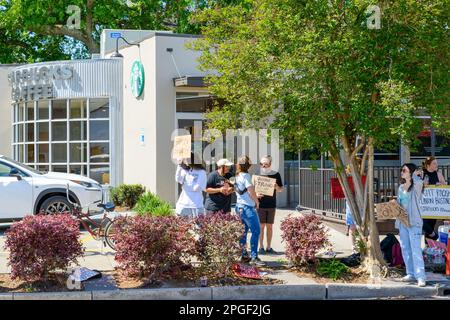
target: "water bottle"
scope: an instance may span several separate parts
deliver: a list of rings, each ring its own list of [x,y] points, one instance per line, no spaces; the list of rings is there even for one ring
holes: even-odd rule
[[[450,221],[444,221],[444,225],[440,226],[438,229],[439,237],[439,241],[443,243],[447,246],[448,242],[448,238],[450,230]]]

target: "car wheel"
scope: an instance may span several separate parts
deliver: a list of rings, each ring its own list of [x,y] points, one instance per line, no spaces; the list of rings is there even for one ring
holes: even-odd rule
[[[58,196],[53,196],[44,201],[40,208],[39,212],[41,212],[47,215],[48,214],[56,214],[66,212],[72,212],[73,207],[69,202],[66,197]]]

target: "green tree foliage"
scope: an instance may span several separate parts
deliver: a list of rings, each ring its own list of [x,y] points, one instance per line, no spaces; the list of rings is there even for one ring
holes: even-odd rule
[[[232,0],[128,0],[0,0],[0,62],[4,63],[15,62],[25,62],[68,58],[68,53],[74,58],[86,58],[91,53],[99,53],[99,40],[102,29],[108,28],[158,30],[171,30],[178,33],[199,33],[200,25],[196,22],[191,22],[190,18],[193,12],[203,9],[232,4],[239,1]],[[78,6],[80,10],[80,28],[71,28],[69,24],[75,21],[71,18],[75,12],[68,10],[70,6]]]
[[[223,108],[215,108],[208,116],[210,127],[220,129],[239,127],[247,128],[268,126],[279,129],[286,149],[296,151],[314,147],[329,153],[351,208],[355,215],[358,230],[371,245],[369,257],[383,264],[373,212],[373,197],[370,170],[368,188],[363,187],[361,179],[365,165],[359,168],[355,157],[358,152],[364,151],[364,165],[366,158],[373,166],[373,149],[401,139],[405,144],[411,144],[416,138],[422,124],[417,115],[426,114],[432,117],[433,124],[441,133],[450,135],[450,113],[448,91],[448,27],[445,0],[415,0],[377,1],[381,12],[381,28],[377,29],[366,22],[375,16],[366,10],[374,2],[366,0],[244,0],[239,4],[219,9],[205,9],[195,18],[203,23],[202,33],[205,37],[195,42],[191,48],[203,51],[200,61],[203,69],[218,71],[209,78],[212,93],[227,101]],[[356,194],[352,196],[344,171],[345,162],[350,163]],[[339,157],[343,151],[346,159]]]

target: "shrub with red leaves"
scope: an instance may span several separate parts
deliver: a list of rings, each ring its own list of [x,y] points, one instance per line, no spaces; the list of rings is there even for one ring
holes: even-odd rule
[[[180,272],[185,267],[190,267],[190,257],[195,254],[195,238],[191,231],[192,227],[192,221],[182,217],[176,216],[155,217],[151,216],[136,216],[132,217],[121,217],[117,219],[116,224],[115,244],[116,248],[115,260],[117,261],[119,269],[123,271],[125,276],[138,277],[147,277],[150,281],[158,279],[165,276],[174,276]]]
[[[320,218],[314,215],[306,215],[299,217],[289,217],[283,220],[281,224],[282,238],[286,245],[286,255],[295,267],[316,260],[316,255],[318,251],[326,247],[330,244],[327,238],[327,234]]]
[[[76,263],[77,258],[83,255],[84,250],[79,238],[80,235],[79,224],[74,218],[67,214],[60,214],[56,215],[46,215],[26,216],[22,221],[14,223],[6,233],[5,249],[9,250],[8,265],[11,266],[11,278],[17,278],[27,281],[31,281],[45,279],[50,272],[60,269],[65,271],[68,267],[70,263]]]
[[[206,272],[220,277],[224,277],[232,274],[232,266],[239,259],[241,252],[241,247],[238,241],[242,238],[244,231],[244,226],[239,217],[233,214],[215,213],[216,214],[201,215],[196,220],[196,224],[198,228],[197,232],[199,237],[197,243],[197,256],[202,265],[200,265],[202,272]]]

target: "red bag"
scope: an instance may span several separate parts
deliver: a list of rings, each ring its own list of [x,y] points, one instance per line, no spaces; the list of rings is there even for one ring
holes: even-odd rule
[[[399,243],[397,243],[393,245],[392,250],[392,261],[391,266],[396,267],[401,267],[405,266],[402,254],[401,247]]]
[[[345,197],[342,186],[341,185],[338,179],[339,178],[331,178],[331,191],[332,199],[344,199]],[[353,193],[355,192],[354,187],[353,181],[351,176],[350,175],[347,179],[350,186],[350,188]],[[364,186],[366,181],[366,176],[362,176],[363,187]]]
[[[250,266],[240,263],[235,263],[232,268],[235,275],[239,277],[254,279],[258,279],[258,280],[262,279],[258,269],[256,267]]]

